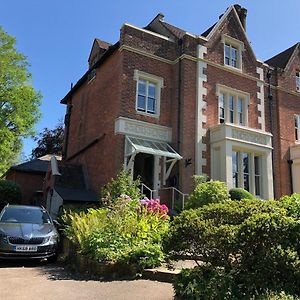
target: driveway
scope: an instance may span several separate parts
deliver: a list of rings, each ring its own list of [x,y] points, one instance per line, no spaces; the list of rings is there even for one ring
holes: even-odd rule
[[[107,282],[88,279],[67,271],[62,265],[55,264],[29,263],[6,263],[0,262],[0,299],[7,300],[43,299],[68,300],[82,299],[86,300],[93,299],[107,299],[111,300],[118,299],[147,299],[164,300],[173,299],[173,289],[171,284],[148,280],[114,281]]]

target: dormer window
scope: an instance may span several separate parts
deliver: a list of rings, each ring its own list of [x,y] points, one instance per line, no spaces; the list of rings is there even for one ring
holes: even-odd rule
[[[224,45],[224,65],[230,67],[237,69],[241,69],[242,67],[242,52],[244,48],[244,46],[243,42],[233,38],[226,35],[222,35],[222,41]]]
[[[300,71],[296,72],[296,89],[299,93],[300,91],[300,72],[298,72]]]

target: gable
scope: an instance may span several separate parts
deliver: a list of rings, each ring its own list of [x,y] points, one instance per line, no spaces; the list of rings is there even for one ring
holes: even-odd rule
[[[217,54],[211,55],[219,58],[218,63],[223,64],[223,45],[222,40],[227,36],[241,42],[243,45],[243,49],[242,53],[243,59],[243,68],[248,65],[256,65],[257,61],[255,54],[248,39],[245,31],[242,24],[235,7],[231,6],[214,26],[205,32],[207,36],[208,59],[210,55],[209,52],[220,52]],[[249,70],[247,70],[247,66],[246,68],[246,72],[252,72]]]

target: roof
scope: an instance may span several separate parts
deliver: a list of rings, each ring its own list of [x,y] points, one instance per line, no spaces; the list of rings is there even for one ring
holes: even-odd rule
[[[72,202],[99,202],[99,199],[96,193],[83,189],[69,188],[65,187],[55,186],[55,191],[60,195],[63,200],[63,201]]]
[[[187,32],[177,27],[163,21],[160,22],[166,27],[164,28],[166,28],[174,35],[178,38],[180,38],[178,39],[182,38],[186,33]]]
[[[296,43],[296,44],[280,53],[265,61],[265,63],[266,63],[274,67],[277,67],[283,69],[286,67],[294,52],[300,43]]]
[[[63,188],[82,189],[86,188],[85,178],[82,166],[80,165],[75,165],[60,163],[59,166],[59,171],[61,175],[62,176],[57,176],[56,180],[55,181],[55,187],[59,186]]]
[[[67,104],[67,100],[71,98],[74,93],[86,80],[89,74],[93,69],[98,67],[99,66],[111,55],[119,48],[119,42],[118,42],[113,45],[109,47],[97,62],[80,78],[74,86],[60,102],[60,103],[65,104]]]
[[[98,38],[95,39],[95,40],[99,46],[101,48],[106,50],[113,44],[104,41]]]
[[[219,22],[217,22],[215,23],[204,32],[201,34],[201,36],[206,37],[209,35],[209,34],[217,24]]]
[[[13,166],[9,169],[11,170],[20,171],[18,172],[34,173],[43,174],[47,172],[48,166],[52,155],[46,155],[44,156],[27,162],[17,165]],[[60,156],[56,156],[56,157],[59,161],[61,158]]]

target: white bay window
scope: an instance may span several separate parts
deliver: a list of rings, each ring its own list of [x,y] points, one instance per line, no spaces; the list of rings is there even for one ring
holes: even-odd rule
[[[255,153],[240,151],[232,151],[232,187],[243,188],[258,197],[262,197],[261,169],[261,157]]]

